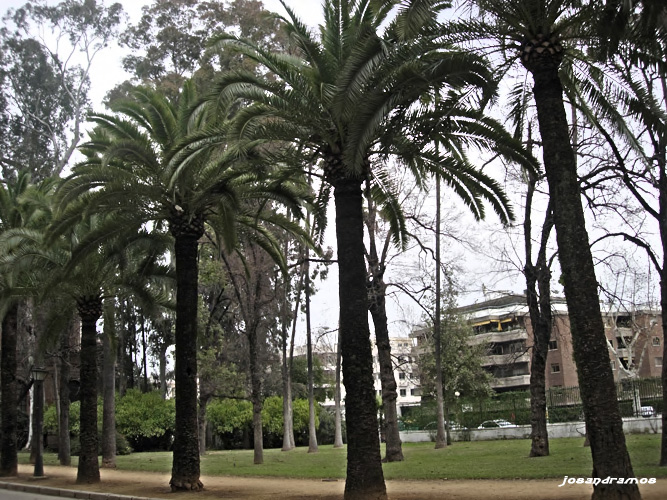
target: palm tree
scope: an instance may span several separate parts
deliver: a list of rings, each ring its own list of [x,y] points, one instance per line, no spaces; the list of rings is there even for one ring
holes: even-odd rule
[[[114,296],[119,293],[118,288],[122,287],[144,296],[148,295],[144,289],[149,276],[165,275],[163,267],[154,262],[165,253],[164,239],[158,238],[113,217],[101,217],[94,214],[82,217],[67,233],[55,235],[44,229],[17,228],[9,231],[5,238],[8,244],[2,245],[10,251],[2,259],[3,264],[31,270],[39,274],[40,280],[33,288],[41,285],[41,298],[58,298],[59,307],[58,314],[65,319],[71,317],[71,309],[76,309],[81,320],[80,385],[80,452],[77,476],[77,483],[95,483],[100,481],[98,454],[97,389],[98,372],[97,359],[97,334],[96,323],[102,314],[103,295]],[[123,228],[114,239],[109,239],[101,246],[100,237],[109,233],[109,227],[117,228],[120,221]],[[131,260],[128,250],[140,249],[145,255]]]
[[[518,59],[534,79],[533,93],[543,149],[543,158],[552,206],[565,294],[573,333],[574,355],[578,370],[586,423],[590,438],[595,477],[633,477],[632,468],[626,446],[611,367],[608,362],[608,351],[600,309],[596,277],[586,229],[575,155],[570,139],[564,104],[564,86],[560,68],[564,58],[576,56],[575,47],[566,47],[568,39],[581,39],[596,17],[595,5],[572,0],[531,0],[523,2],[509,2],[502,0],[474,0],[481,13],[475,15],[475,21],[463,24],[471,34],[500,41],[500,46],[515,52],[503,66],[505,71]],[[637,485],[595,485],[593,498],[640,498]]]
[[[441,46],[423,23],[431,19],[440,2],[416,1],[411,2],[326,0],[324,4],[324,23],[318,40],[285,5],[290,19],[283,19],[294,46],[292,55],[272,53],[250,42],[224,35],[215,39],[218,45],[233,48],[270,70],[271,79],[241,72],[227,74],[217,82],[212,102],[218,106],[242,99],[254,103],[235,116],[234,132],[240,140],[263,140],[287,147],[281,151],[307,152],[319,160],[320,176],[334,191],[339,274],[340,328],[346,400],[348,451],[345,499],[386,497],[380,457],[367,305],[366,272],[364,259],[362,183],[369,177],[377,185],[384,177],[371,168],[371,157],[381,151],[387,156],[406,150],[416,157],[409,164],[420,179],[425,171],[438,173],[453,184],[469,205],[479,210],[484,200],[490,201],[496,211],[507,216],[503,197],[492,180],[467,165],[459,165],[429,150],[423,154],[402,140],[400,148],[386,133],[392,118],[395,122],[429,90],[437,86],[444,90],[481,89],[491,94],[493,86],[491,75],[480,58]]]
[[[0,316],[2,320],[2,333],[0,387],[2,409],[0,413],[2,424],[0,443],[0,475],[12,476],[17,474],[17,421],[18,389],[16,379],[17,361],[16,357],[19,304],[22,298],[35,291],[30,285],[29,278],[31,273],[29,268],[8,265],[4,263],[0,267]],[[50,180],[44,181],[37,186],[31,185],[29,173],[19,172],[14,182],[0,185],[0,256],[3,260],[10,257],[13,251],[12,232],[23,229],[42,227],[48,218],[48,212],[39,201],[52,189],[54,183]]]
[[[127,225],[138,227],[147,222],[166,223],[174,240],[174,258],[176,270],[175,374],[176,394],[176,422],[173,449],[173,466],[170,484],[173,490],[201,490],[197,410],[197,344],[198,244],[208,221],[218,228],[218,234],[229,249],[236,243],[236,226],[257,227],[260,216],[243,200],[273,198],[299,213],[300,187],[289,179],[277,178],[270,172],[250,172],[243,163],[244,151],[225,145],[218,130],[201,140],[199,134],[207,127],[213,127],[213,119],[205,113],[192,113],[196,100],[192,83],[188,82],[183,87],[178,104],[171,102],[158,93],[145,88],[137,88],[131,100],[114,103],[115,115],[95,114],[90,118],[98,126],[82,149],[88,160],[75,167],[71,175],[59,189],[61,203],[73,205],[63,214],[63,225],[83,210],[117,214]],[[280,246],[259,227],[259,243],[273,253]]]

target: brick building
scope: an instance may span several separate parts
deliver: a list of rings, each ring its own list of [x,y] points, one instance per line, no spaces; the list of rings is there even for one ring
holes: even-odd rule
[[[493,375],[492,388],[498,392],[528,389],[530,376],[530,360],[533,335],[525,296],[508,294],[492,299],[459,308],[458,312],[468,317],[475,332],[472,343],[486,343],[489,351],[483,362],[483,367]],[[659,377],[662,369],[662,345],[663,339],[660,310],[638,308],[633,311],[604,311],[603,318],[609,347],[610,363],[616,380],[637,377]],[[553,328],[547,359],[546,388],[557,387],[578,386],[578,378],[573,357],[572,338],[566,302],[563,298],[553,298],[552,302]]]

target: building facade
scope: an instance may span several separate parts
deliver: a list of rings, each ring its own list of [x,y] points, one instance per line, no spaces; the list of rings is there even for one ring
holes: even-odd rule
[[[399,416],[402,415],[402,408],[419,405],[421,401],[421,394],[417,372],[417,366],[414,351],[415,342],[413,338],[397,337],[391,337],[390,342],[395,381],[397,385],[397,407]],[[336,353],[337,345],[328,346],[316,345],[313,350],[313,355],[317,357],[327,376],[331,381],[335,381],[336,363]],[[381,388],[380,371],[377,348],[374,341],[372,345],[373,353],[373,370],[374,388],[379,400],[382,394]],[[295,356],[306,356],[306,346],[297,346],[295,350]],[[334,400],[329,398],[324,401],[323,406],[334,406]],[[345,397],[345,387],[341,382],[341,402]]]
[[[483,343],[487,345],[488,353],[484,358],[483,367],[493,375],[492,388],[498,392],[513,390],[525,390],[529,388],[533,334],[525,296],[509,294],[460,308],[458,312],[469,318],[475,334],[471,341],[476,344]],[[663,338],[660,311],[646,308],[637,308],[633,311],[611,310],[602,311],[611,365],[616,381],[639,377],[659,377],[662,369],[662,346]],[[552,303],[553,327],[547,358],[546,388],[579,386],[576,368],[573,357],[572,336],[566,304],[564,298],[553,298]]]

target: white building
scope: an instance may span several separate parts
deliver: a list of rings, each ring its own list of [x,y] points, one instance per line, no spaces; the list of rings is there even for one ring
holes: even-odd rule
[[[394,337],[390,339],[392,360],[394,368],[394,375],[397,386],[397,405],[399,417],[402,413],[402,408],[419,405],[421,400],[421,391],[417,373],[417,361],[413,352],[413,348],[416,339],[401,337]],[[329,346],[315,345],[314,354],[320,361],[323,368],[331,380],[335,380],[336,360],[336,353],[337,345]],[[377,349],[374,341],[372,345],[373,353],[373,376],[376,395],[380,398],[382,393],[381,389],[380,370]],[[294,356],[306,356],[306,346],[296,346]],[[326,399],[322,406],[334,406],[334,399]],[[344,406],[345,390],[344,384],[341,384],[341,399]]]

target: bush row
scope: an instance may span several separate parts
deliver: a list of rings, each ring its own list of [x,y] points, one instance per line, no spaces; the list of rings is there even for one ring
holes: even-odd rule
[[[158,392],[143,393],[133,388],[116,400],[116,424],[118,453],[122,454],[132,450],[141,451],[168,450],[171,445],[175,422],[175,409],[174,400],[163,400]],[[207,408],[207,420],[213,448],[251,448],[252,438],[252,405],[249,401],[224,399],[211,401]],[[270,396],[264,401],[262,417],[265,448],[282,446],[283,415],[282,410],[283,400],[281,396]],[[296,445],[307,444],[308,421],[309,417],[308,402],[304,398],[293,401],[294,427]],[[316,405],[318,436],[318,441],[323,444],[333,442],[334,430],[334,422],[332,414]],[[73,402],[70,407],[70,433],[72,437],[72,455],[77,453],[79,430],[79,402]],[[48,406],[44,416],[44,428],[46,433],[57,435],[58,427],[55,406]],[[101,398],[98,402],[98,424],[101,433],[102,417],[102,403]]]

